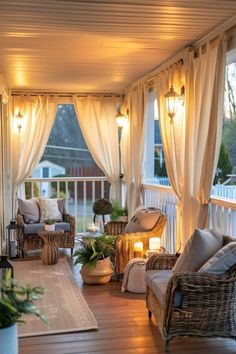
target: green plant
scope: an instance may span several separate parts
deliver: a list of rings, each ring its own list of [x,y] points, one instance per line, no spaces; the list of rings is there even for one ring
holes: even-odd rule
[[[108,257],[113,257],[114,255],[114,246],[116,237],[114,236],[102,235],[101,236],[94,238],[89,237],[80,242],[81,244],[81,248],[74,252],[73,257],[75,257],[75,265],[79,263],[83,266],[87,265],[91,269],[95,267],[97,262],[98,261],[104,259]]]
[[[26,199],[29,199],[33,197],[34,196],[34,197],[38,197],[40,194],[40,192],[38,184],[34,182],[33,185],[33,195],[32,197],[32,193],[31,182],[26,182],[25,185],[25,195]]]
[[[43,222],[47,225],[51,225],[55,224],[56,221],[53,219],[47,219]]]
[[[93,204],[93,210],[94,214],[99,215],[104,215],[111,214],[112,210],[112,205],[109,200],[108,200],[104,198],[97,198]]]
[[[0,328],[5,328],[10,326],[16,323],[24,323],[25,321],[21,319],[22,315],[24,314],[28,315],[31,314],[35,315],[47,323],[48,321],[46,317],[42,313],[34,304],[34,301],[39,300],[44,292],[44,289],[40,287],[32,287],[28,285],[24,287],[19,285],[13,280],[10,277],[10,273],[8,273],[5,279],[0,281]]]
[[[121,216],[127,216],[128,214],[128,209],[125,207],[121,207],[120,203],[117,201],[113,201],[112,206],[112,213],[111,211],[110,217],[112,221],[116,220]]]

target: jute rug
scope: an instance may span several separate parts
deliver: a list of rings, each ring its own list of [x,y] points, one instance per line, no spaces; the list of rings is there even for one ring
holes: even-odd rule
[[[71,270],[66,258],[61,258],[56,265],[43,265],[41,260],[31,261],[14,262],[14,276],[17,282],[21,284],[30,284],[34,286],[39,286],[47,289],[44,294],[42,300],[35,302],[44,313],[50,321],[50,325],[47,325],[35,316],[30,315],[25,317],[26,323],[18,326],[19,337],[25,337],[61,333],[83,331],[97,328],[97,323],[93,315],[81,293],[74,280],[72,275]]]

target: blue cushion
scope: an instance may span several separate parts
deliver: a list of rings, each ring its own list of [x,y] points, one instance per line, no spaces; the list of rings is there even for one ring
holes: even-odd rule
[[[145,281],[146,283],[151,289],[156,296],[158,300],[161,304],[163,306],[165,306],[166,296],[166,292],[169,281],[173,274],[171,270],[149,270],[145,272]],[[182,294],[176,290],[174,298],[174,306],[178,308],[181,308],[182,304]]]
[[[45,229],[45,224],[43,223],[36,223],[32,224],[25,224],[24,229],[24,231],[25,235],[30,234],[36,234],[40,231],[41,231]],[[70,230],[70,224],[65,222],[60,222],[55,224],[56,229],[61,229],[65,231],[65,232],[69,232]]]

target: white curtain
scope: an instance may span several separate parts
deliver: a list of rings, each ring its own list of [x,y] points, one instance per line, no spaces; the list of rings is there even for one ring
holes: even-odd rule
[[[185,87],[185,63],[181,62],[174,64],[160,73],[155,81],[155,89],[157,93],[158,104],[159,112],[160,128],[165,159],[165,163],[170,183],[175,193],[179,199],[179,202],[177,208],[177,233],[176,248],[179,249],[181,242],[182,209],[183,179],[184,163],[185,141],[185,108],[184,101],[180,101],[179,108],[173,120],[173,124],[170,124],[170,119],[167,113],[165,95],[170,89],[171,85],[173,85],[175,91],[180,94],[183,86]]]
[[[44,151],[55,117],[57,105],[57,101],[55,97],[49,96],[12,96],[11,101],[11,126],[10,130],[11,146],[11,165],[13,197],[13,206],[14,204],[15,194],[22,183],[27,177],[29,177],[33,169],[37,166]],[[23,116],[22,127],[20,131],[18,131],[16,118],[15,118],[19,111]]]
[[[121,144],[122,156],[122,162],[124,175],[127,186],[127,205],[130,217],[142,201],[142,192],[141,188],[143,180],[144,165],[145,127],[146,106],[147,96],[145,85],[140,83],[137,87],[130,89],[127,95],[127,105],[129,113],[129,121],[127,126],[123,128]]]
[[[118,133],[118,129],[115,118],[116,113],[116,104],[120,102],[120,98],[116,97],[107,97],[103,96],[95,97],[91,96],[85,97],[78,97],[74,96],[73,100],[76,109],[78,121],[86,143],[96,163],[103,172],[111,184],[110,195],[110,200],[120,200],[120,189],[119,166],[119,154]]]
[[[199,49],[198,53],[191,52],[189,55],[189,75],[188,84],[186,88],[186,112],[187,116],[186,125],[185,154],[184,183],[183,206],[183,245],[186,242],[196,227],[203,228],[208,227],[208,205],[213,181],[218,160],[221,138],[223,118],[226,53],[227,42],[223,35]]]

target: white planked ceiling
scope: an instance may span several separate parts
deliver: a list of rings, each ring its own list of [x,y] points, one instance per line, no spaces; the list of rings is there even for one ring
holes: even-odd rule
[[[142,76],[154,69],[179,50],[192,43],[231,17],[236,13],[236,0],[114,0],[87,0],[82,1],[72,0],[0,0],[0,72],[4,77],[9,87],[16,89],[32,89],[71,92],[120,92]]]

